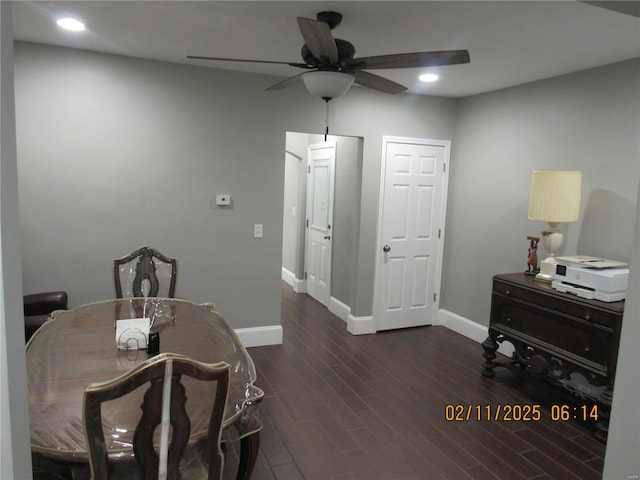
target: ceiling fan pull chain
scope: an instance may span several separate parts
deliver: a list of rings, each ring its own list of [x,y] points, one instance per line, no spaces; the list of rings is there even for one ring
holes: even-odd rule
[[[324,98],[326,104],[325,119],[325,133],[324,140],[326,143],[329,130],[328,120],[329,116],[329,102],[330,98]]]

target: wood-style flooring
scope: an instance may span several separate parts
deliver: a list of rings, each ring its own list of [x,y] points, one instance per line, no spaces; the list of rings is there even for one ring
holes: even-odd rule
[[[497,369],[494,380],[481,377],[482,349],[480,345],[443,327],[435,326],[384,332],[373,335],[353,336],[347,332],[345,323],[309,296],[295,293],[283,283],[282,307],[283,345],[248,349],[257,367],[258,384],[265,392],[262,410],[264,426],[261,435],[261,446],[253,480],[343,480],[488,479],[539,480],[596,480],[601,478],[605,447],[594,439],[590,430],[572,421],[552,421],[548,407],[542,407],[540,421],[446,421],[446,405],[490,406],[495,409],[499,405],[534,405],[538,401],[511,383],[511,375],[506,369]],[[230,451],[224,478],[233,478],[234,456]]]

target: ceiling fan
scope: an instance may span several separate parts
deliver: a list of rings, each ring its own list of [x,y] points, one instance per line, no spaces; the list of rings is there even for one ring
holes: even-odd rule
[[[339,12],[325,11],[318,13],[316,20],[300,17],[296,20],[305,43],[301,51],[303,63],[278,61],[238,59],[200,56],[190,56],[186,58],[222,61],[280,64],[301,68],[306,71],[270,86],[267,90],[277,90],[287,87],[302,78],[309,92],[327,101],[346,93],[354,81],[358,84],[390,94],[395,94],[405,91],[407,87],[378,75],[368,72],[367,70],[427,67],[469,63],[470,59],[468,50],[454,50],[406,53],[356,58],[354,45],[345,40],[334,38],[331,31],[341,23],[343,17]]]

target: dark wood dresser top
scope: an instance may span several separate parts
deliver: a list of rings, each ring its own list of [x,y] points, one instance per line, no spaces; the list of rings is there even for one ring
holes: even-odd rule
[[[536,289],[542,292],[556,297],[563,300],[579,303],[583,305],[588,305],[591,307],[610,311],[621,314],[624,310],[625,301],[605,302],[598,300],[593,300],[582,298],[572,294],[560,292],[552,288],[551,283],[545,282],[538,280],[533,276],[526,275],[522,273],[495,274],[494,279],[518,286],[524,286]]]

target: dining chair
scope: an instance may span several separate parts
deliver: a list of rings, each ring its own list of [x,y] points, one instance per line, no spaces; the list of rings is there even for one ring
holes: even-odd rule
[[[83,419],[86,443],[89,455],[91,475],[92,480],[106,480],[110,478],[126,479],[122,472],[114,473],[114,462],[109,462],[103,427],[102,404],[125,396],[149,382],[141,406],[141,415],[133,435],[133,451],[138,478],[146,480],[176,480],[181,478],[180,465],[188,445],[191,434],[190,420],[187,413],[188,399],[182,377],[186,376],[202,382],[214,382],[211,413],[209,417],[204,454],[208,472],[205,477],[209,480],[221,479],[224,463],[221,441],[222,424],[229,386],[229,366],[226,362],[214,363],[204,363],[175,353],[162,353],[148,359],[123,375],[104,382],[90,384],[85,390],[83,398]],[[159,439],[156,430],[160,432]]]
[[[143,246],[123,257],[114,259],[114,279],[117,298],[140,297],[165,297],[174,298],[177,275],[177,260],[166,256],[149,246]]]

